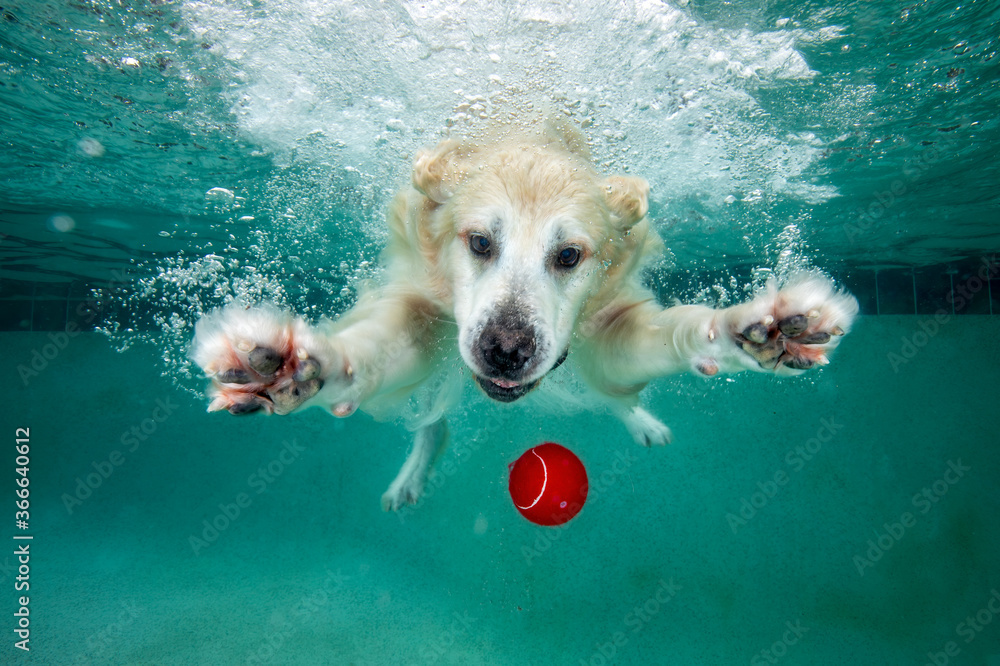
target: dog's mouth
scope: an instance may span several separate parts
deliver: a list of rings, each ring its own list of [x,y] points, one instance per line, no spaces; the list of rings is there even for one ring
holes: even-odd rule
[[[501,378],[490,379],[474,374],[475,378],[480,386],[489,397],[500,402],[512,402],[524,396],[536,387],[545,375],[530,382],[523,383],[512,380]],[[566,360],[568,353],[567,349],[548,372],[556,369]]]
[[[490,398],[503,402],[510,402],[515,401],[529,392],[538,385],[541,379],[537,379],[531,382],[522,384],[514,381],[499,379],[489,379],[476,375],[476,380],[484,391]]]

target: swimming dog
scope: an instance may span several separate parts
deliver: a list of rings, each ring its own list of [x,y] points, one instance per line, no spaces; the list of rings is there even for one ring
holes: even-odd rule
[[[648,183],[635,175],[599,175],[579,132],[567,124],[545,121],[475,139],[448,139],[415,155],[411,184],[395,195],[386,214],[390,233],[384,256],[385,280],[338,319],[315,325],[269,304],[249,308],[233,305],[206,315],[197,323],[191,356],[211,380],[209,411],[288,413],[319,405],[341,418],[381,401],[411,396],[444,362],[462,363],[488,398],[508,404],[525,396],[569,356],[582,381],[614,409],[634,439],[642,445],[667,444],[671,430],[640,405],[639,392],[651,379],[688,369],[706,376],[748,369],[790,376],[825,364],[858,313],[858,302],[817,271],[800,273],[779,286],[772,282],[746,303],[718,309],[702,305],[661,306],[641,281],[641,267],[664,246],[647,217]],[[440,404],[416,428],[415,446],[381,501],[387,511],[418,501],[435,457],[448,435]]]

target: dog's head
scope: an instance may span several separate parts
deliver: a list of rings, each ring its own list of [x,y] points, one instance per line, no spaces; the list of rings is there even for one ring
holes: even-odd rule
[[[524,395],[565,359],[585,304],[606,286],[609,274],[631,269],[630,251],[636,248],[630,232],[646,215],[648,186],[642,178],[626,177],[601,178],[582,153],[564,140],[512,143],[495,147],[448,142],[417,156],[413,182],[435,208],[431,218],[443,246],[440,259],[453,303],[460,353],[489,397],[508,403]]]

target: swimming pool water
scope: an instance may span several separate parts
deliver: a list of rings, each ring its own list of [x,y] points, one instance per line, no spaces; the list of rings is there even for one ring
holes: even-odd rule
[[[744,375],[732,382],[685,378],[658,381],[650,397],[652,408],[674,428],[676,442],[665,449],[641,450],[607,414],[525,419],[508,411],[495,435],[473,440],[497,409],[476,403],[452,422],[451,475],[439,474],[422,505],[399,515],[381,513],[378,498],[402,461],[410,436],[400,425],[375,423],[363,415],[337,421],[317,410],[285,418],[236,419],[204,414],[203,404],[159,376],[157,353],[128,351],[126,363],[96,334],[78,337],[16,396],[17,411],[5,411],[4,426],[32,428],[32,655],[8,657],[31,663],[575,664],[624,663],[705,664],[762,663],[761,650],[788,651],[783,663],[922,664],[952,641],[962,650],[952,663],[996,664],[998,623],[985,623],[970,643],[955,627],[995,602],[998,507],[993,378],[981,368],[997,364],[997,319],[977,316],[948,323],[906,364],[893,373],[885,352],[920,329],[915,317],[864,317],[838,359],[817,378],[786,381]],[[507,497],[506,467],[526,448],[548,438],[573,447],[587,465],[593,487],[583,512],[562,529],[535,527],[519,516]],[[42,334],[3,334],[8,358],[23,359],[46,340]],[[20,382],[7,363],[3,381]],[[241,492],[250,498],[246,507],[234,509]]]
[[[1000,450],[996,445],[995,377],[1000,365],[1000,285],[995,278],[998,210],[998,11],[996,3],[480,2],[65,2],[30,0],[0,8],[0,140],[0,334],[7,442],[1,486],[8,547],[0,557],[1,662],[49,664],[1000,664]],[[282,418],[205,414],[204,383],[185,358],[194,320],[233,297],[280,302],[312,318],[345,311],[367,280],[377,279],[384,209],[416,149],[505,109],[544,105],[584,126],[601,169],[639,174],[651,180],[651,217],[671,250],[647,275],[662,299],[738,302],[767,276],[807,264],[824,268],[860,297],[863,315],[828,367],[806,377],[778,380],[760,375],[663,378],[646,389],[644,400],[675,432],[672,446],[643,450],[608,413],[562,410],[539,399],[498,407],[467,386],[464,404],[450,416],[451,442],[419,506],[383,514],[378,500],[405,457],[412,436],[400,422],[334,418],[314,410]],[[544,439],[569,445],[587,465],[592,490],[582,513],[562,528],[538,528],[520,517],[507,495],[507,464]],[[30,529],[16,526],[17,428],[30,428]],[[30,653],[15,648],[20,595],[30,596]],[[31,535],[29,572],[19,573],[16,551]],[[545,383],[567,385],[571,362]]]

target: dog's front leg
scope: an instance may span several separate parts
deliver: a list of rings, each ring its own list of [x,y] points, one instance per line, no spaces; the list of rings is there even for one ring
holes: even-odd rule
[[[836,291],[828,279],[815,273],[795,276],[779,290],[773,283],[746,303],[722,309],[696,305],[683,305],[663,309],[651,300],[610,307],[602,320],[599,313],[590,327],[596,332],[584,341],[585,361],[594,382],[609,395],[635,393],[649,381],[659,376],[692,369],[706,376],[748,369],[786,375],[798,374],[810,368],[828,363],[830,354],[850,327],[858,311],[857,300],[849,294]]]
[[[835,290],[828,278],[812,273],[794,277],[780,289],[773,284],[746,303],[719,310],[694,304],[663,308],[650,299],[610,304],[589,321],[580,349],[581,366],[588,381],[612,399],[633,436],[641,443],[667,443],[670,431],[638,405],[638,392],[650,379],[690,369],[707,376],[748,369],[790,376],[829,362],[829,356],[849,329],[859,309],[855,297]]]
[[[384,511],[396,511],[406,504],[415,504],[422,495],[426,479],[435,461],[447,446],[448,430],[445,420],[442,418],[432,423],[422,425],[416,430],[413,447],[396,477],[382,496],[382,507]]]

